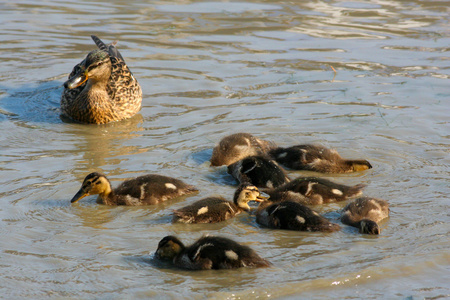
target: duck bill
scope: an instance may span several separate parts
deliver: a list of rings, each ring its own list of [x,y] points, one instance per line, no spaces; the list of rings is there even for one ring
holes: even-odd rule
[[[266,194],[268,193],[260,192],[260,194],[255,201],[257,202],[261,202],[265,201],[270,198],[270,195]]]
[[[64,83],[64,87],[69,89],[73,89],[78,87],[84,83],[88,80],[88,76],[87,76],[86,72],[80,72],[78,73]]]
[[[87,193],[82,189],[81,188],[71,200],[71,201],[69,202],[74,203],[85,197],[89,195],[88,193]]]

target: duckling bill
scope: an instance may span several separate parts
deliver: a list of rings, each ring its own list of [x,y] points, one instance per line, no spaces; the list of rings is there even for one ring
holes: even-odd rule
[[[158,259],[171,261],[177,267],[185,269],[196,270],[225,269],[231,269],[245,267],[266,267],[270,266],[270,262],[262,258],[253,250],[250,247],[242,245],[230,239],[222,237],[208,236],[202,237],[193,244],[189,246],[185,246],[176,236],[165,236],[159,243],[155,255]]]
[[[190,205],[173,211],[173,216],[172,223],[215,223],[224,221],[229,219],[244,211],[249,211],[250,209],[248,202],[252,201],[261,202],[268,198],[267,194],[259,192],[258,188],[250,184],[244,183],[239,186],[235,192],[233,202],[228,201],[221,197],[210,197],[197,201]]]
[[[180,180],[170,177],[152,174],[142,176],[122,182],[117,188],[112,189],[111,184],[105,175],[95,172],[86,176],[80,189],[71,200],[72,204],[87,196],[92,195],[98,195],[97,202],[101,204],[110,205],[150,205],[159,203],[174,198],[194,193],[198,191],[195,187],[187,184]]]

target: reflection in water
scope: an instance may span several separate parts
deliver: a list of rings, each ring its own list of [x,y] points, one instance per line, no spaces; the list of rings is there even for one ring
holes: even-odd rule
[[[59,1],[57,5],[23,0],[1,4],[0,101],[0,194],[2,201],[0,220],[2,296],[6,298],[36,299],[51,296],[55,298],[118,298],[125,294],[133,298],[299,298],[387,298],[394,294],[401,298],[444,298],[448,293],[448,214],[448,166],[448,70],[445,65],[448,48],[447,3],[433,1],[370,1],[225,2],[185,1],[129,4],[122,0],[105,3]],[[302,143],[319,143],[338,150],[345,157],[363,156],[373,162],[374,169],[350,175],[327,175],[331,180],[346,184],[368,183],[365,195],[388,199],[392,214],[379,237],[366,237],[347,227],[333,234],[290,232],[260,228],[251,214],[242,214],[231,221],[212,225],[186,226],[170,223],[171,210],[213,194],[230,198],[237,184],[224,169],[209,167],[211,148],[225,135],[244,131],[286,146]],[[121,52],[141,85],[144,93],[142,111],[131,120],[100,126],[91,126],[62,122],[59,116],[61,85],[70,69],[93,47],[88,37],[97,34],[107,40],[118,40]],[[275,265],[268,269],[195,272],[175,270],[151,261],[160,238],[173,233],[189,243],[208,233],[225,236],[249,245]],[[93,171],[106,172],[115,187],[123,179],[150,173],[177,177],[200,188],[199,195],[150,207],[108,207],[96,204],[94,196],[74,206],[68,203],[86,175]],[[336,222],[343,204],[313,207]],[[311,175],[303,172],[289,172],[292,177]]]

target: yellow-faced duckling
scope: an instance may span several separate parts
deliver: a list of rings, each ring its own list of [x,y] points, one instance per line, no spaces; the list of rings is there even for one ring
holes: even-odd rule
[[[389,206],[387,201],[379,199],[366,197],[362,197],[357,199],[356,199],[347,205],[343,210],[341,218],[342,223],[358,228],[360,233],[369,234],[380,234],[381,230],[378,223],[389,216]]]
[[[266,267],[271,266],[269,262],[261,257],[253,250],[247,246],[242,245],[230,239],[222,237],[206,236],[199,239],[192,245],[187,247],[177,238],[173,236],[166,236],[159,242],[156,257],[159,259],[172,261],[175,266],[181,268],[195,270],[224,269],[229,269],[245,267]]]
[[[261,156],[249,156],[228,166],[228,173],[241,183],[248,182],[260,188],[275,188],[290,181],[290,180],[286,173],[274,160]]]
[[[256,212],[256,219],[257,223],[270,228],[303,231],[314,231],[331,232],[340,230],[340,225],[333,223],[315,211],[297,202],[287,201],[278,202],[274,203],[270,201],[266,201],[261,203]]]
[[[275,144],[264,140],[259,139],[248,133],[237,133],[225,137],[214,147],[211,159],[211,166],[229,165],[235,162],[248,156],[265,154],[271,149],[275,147]]]
[[[286,167],[297,170],[306,170],[327,173],[346,173],[366,170],[372,168],[371,164],[366,160],[348,160],[341,157],[336,150],[314,145],[298,145],[286,148],[279,147],[269,151],[270,155],[278,162]]]
[[[255,186],[245,183],[239,186],[235,192],[233,202],[228,201],[221,197],[210,197],[197,201],[192,204],[174,211],[172,222],[187,223],[214,223],[223,221],[232,218],[243,211],[248,211],[251,209],[247,202],[254,201],[260,202],[267,198],[267,197],[258,190]]]
[[[362,190],[365,186],[364,184],[360,184],[353,186],[349,186],[336,183],[326,179],[314,177],[300,177],[274,189],[268,189],[262,190],[270,196],[270,200],[274,202],[285,201],[292,201],[308,205],[316,205],[326,203],[343,201],[351,197],[355,197],[362,194]]]
[[[109,45],[104,44],[98,37],[91,35],[99,49],[90,52],[84,60],[75,66],[69,76],[69,78],[64,84],[64,89],[61,100],[61,107],[62,115],[78,122],[85,123],[102,124],[117,121],[132,117],[141,109],[142,95],[141,87],[129,69],[121,55],[113,43]]]
[[[95,172],[86,176],[80,189],[72,199],[71,203],[76,202],[86,196],[98,194],[97,202],[101,204],[110,205],[132,205],[132,206],[156,204],[177,197],[190,194],[199,191],[194,187],[187,184],[180,180],[174,178],[153,174],[141,176],[130,180],[125,181],[116,188],[112,190],[110,182],[105,175]]]

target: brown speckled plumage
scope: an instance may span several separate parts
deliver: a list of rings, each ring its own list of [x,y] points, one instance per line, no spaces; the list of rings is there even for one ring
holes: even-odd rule
[[[67,117],[78,122],[85,123],[102,124],[121,120],[132,117],[140,110],[142,99],[142,92],[139,84],[132,74],[118,50],[116,49],[115,44],[105,45],[101,40],[94,36],[92,37],[99,49],[90,52],[84,60],[75,66],[69,76],[69,80],[64,83],[64,89],[61,100],[61,113],[63,117]]]

